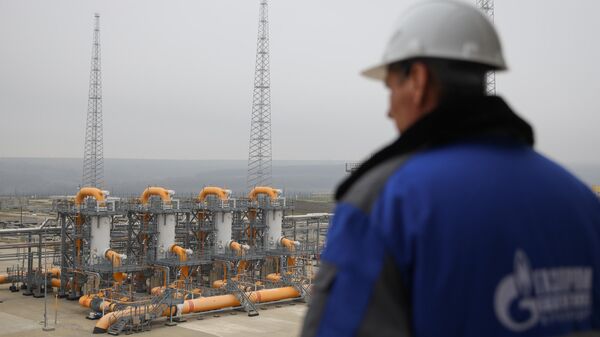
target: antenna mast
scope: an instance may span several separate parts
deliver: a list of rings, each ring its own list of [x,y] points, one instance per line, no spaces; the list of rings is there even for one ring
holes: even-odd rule
[[[269,51],[269,40],[268,7],[267,0],[261,0],[260,8],[255,73],[252,114],[251,121],[251,133],[250,137],[247,182],[248,189],[258,186],[271,184],[272,174],[271,120],[270,66]]]
[[[493,23],[495,18],[494,9],[494,0],[476,0],[476,4],[482,11],[491,21]],[[491,96],[496,95],[496,77],[495,71],[491,71],[486,74],[486,93]]]
[[[86,187],[94,187],[101,188],[103,184],[103,137],[102,114],[102,94],[101,71],[100,46],[100,27],[99,22],[100,16],[97,12],[94,16],[94,24],[92,54],[87,114],[85,138],[82,185]]]

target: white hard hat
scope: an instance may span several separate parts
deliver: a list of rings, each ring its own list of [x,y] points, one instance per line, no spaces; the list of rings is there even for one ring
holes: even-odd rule
[[[381,80],[385,79],[387,68],[391,63],[417,58],[436,58],[470,62],[487,66],[495,70],[503,70],[507,68],[498,36],[491,22],[476,8],[462,2],[447,0],[431,0],[421,2],[411,8],[402,15],[393,35],[388,44],[381,63],[364,71],[363,75],[370,78]]]

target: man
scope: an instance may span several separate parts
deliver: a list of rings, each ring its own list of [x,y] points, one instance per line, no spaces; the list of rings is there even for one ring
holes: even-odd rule
[[[500,97],[484,96],[486,71],[506,69],[498,37],[492,25],[478,10],[463,3],[448,1],[424,1],[407,11],[388,45],[382,64],[365,72],[366,76],[383,80],[390,91],[389,117],[394,121],[401,135],[398,140],[377,153],[339,186],[336,196],[338,202],[320,269],[314,284],[312,301],[305,320],[302,336],[474,336],[562,336],[599,329],[600,322],[600,202],[587,187],[562,168],[533,150],[534,137],[531,127],[514,113]]]

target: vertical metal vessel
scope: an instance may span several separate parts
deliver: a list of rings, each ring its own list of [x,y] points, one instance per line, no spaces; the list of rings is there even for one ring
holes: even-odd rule
[[[91,236],[90,245],[91,258],[90,263],[95,264],[104,258],[105,251],[110,248],[110,244],[111,228],[110,217],[106,216],[92,216],[90,220],[91,229],[90,238]]]
[[[266,236],[265,241],[265,249],[270,250],[276,249],[278,246],[278,242],[283,236],[282,232],[283,210],[267,210],[265,213],[265,221],[267,228]]]

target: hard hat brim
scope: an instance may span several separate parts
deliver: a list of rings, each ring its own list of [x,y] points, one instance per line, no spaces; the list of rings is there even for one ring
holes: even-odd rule
[[[370,79],[380,81],[385,81],[390,63],[381,63],[381,64],[368,68],[362,71],[361,74],[363,76]],[[504,71],[509,70],[503,60],[497,64],[492,64],[492,62],[484,62],[486,61],[478,62],[470,62],[476,64],[480,64],[483,66],[489,67],[489,71]],[[457,61],[462,61],[460,58],[456,58]],[[452,58],[448,57],[447,60],[452,60]]]
[[[388,64],[381,64],[374,66],[367,69],[361,72],[361,75],[367,78],[374,80],[385,81],[385,79],[387,75],[387,70]]]

